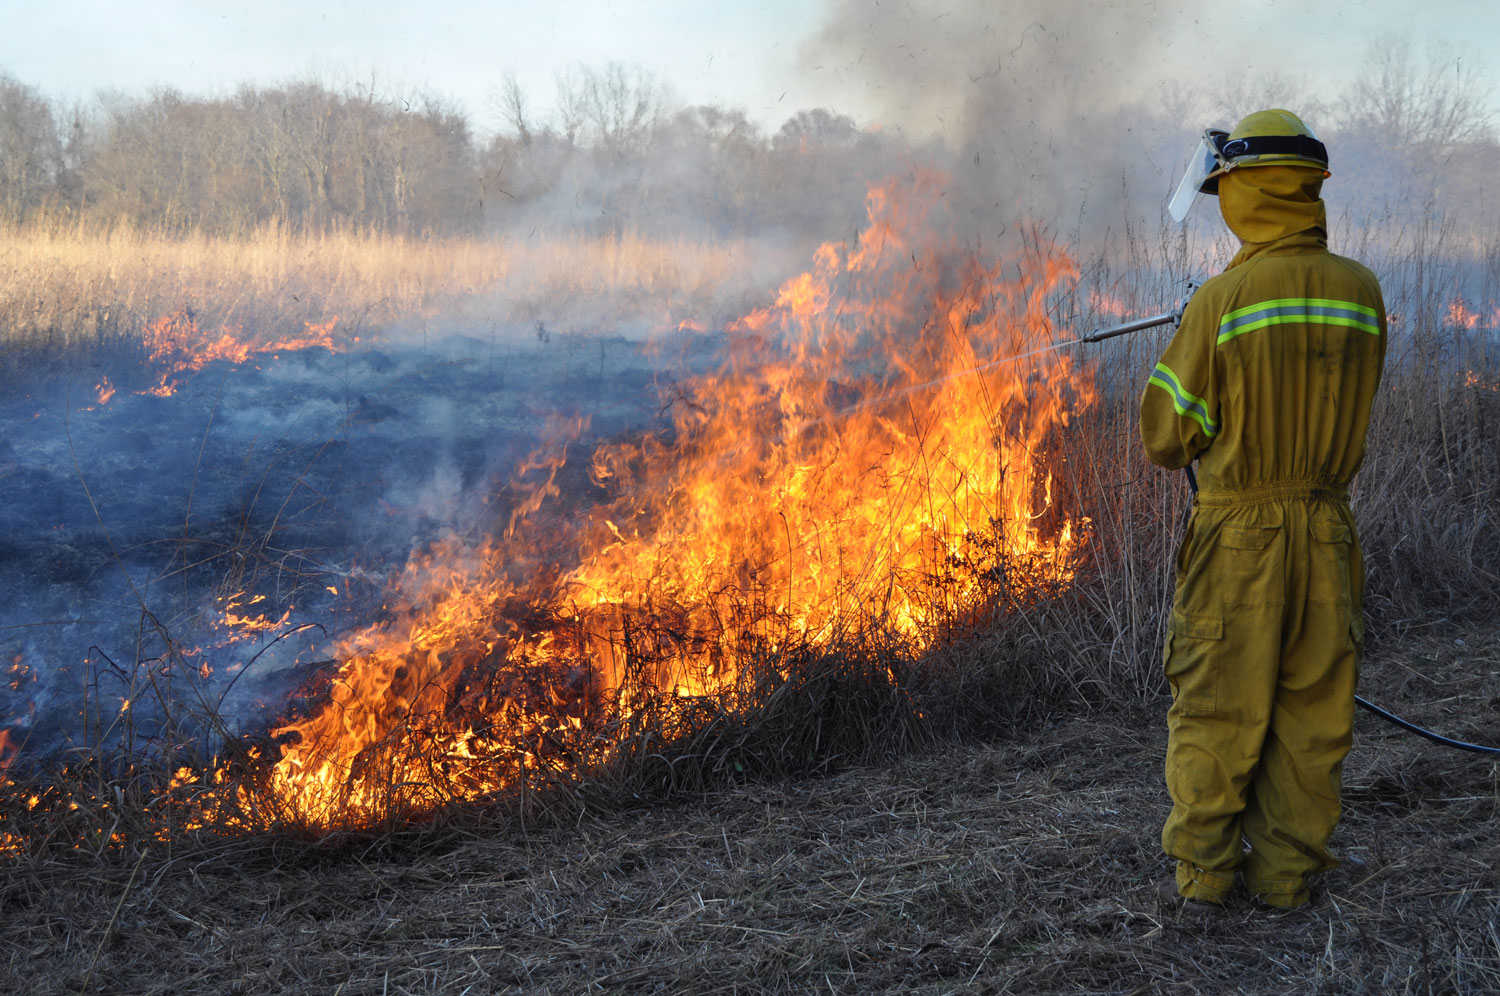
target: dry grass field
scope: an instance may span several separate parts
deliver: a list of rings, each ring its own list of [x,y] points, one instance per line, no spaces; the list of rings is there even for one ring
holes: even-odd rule
[[[536,235],[529,239],[418,239],[372,233],[301,235],[271,226],[246,239],[164,235],[123,225],[108,229],[38,225],[0,230],[0,351],[11,357],[40,352],[53,356],[137,343],[142,329],[165,315],[187,310],[203,329],[245,329],[267,341],[337,318],[340,338],[392,331],[434,322],[473,327],[490,323],[529,327],[536,321],[584,331],[603,317],[593,302],[608,308],[615,321],[647,331],[670,329],[685,321],[712,322],[727,292],[744,292],[760,259],[750,246],[634,237],[576,237]]]

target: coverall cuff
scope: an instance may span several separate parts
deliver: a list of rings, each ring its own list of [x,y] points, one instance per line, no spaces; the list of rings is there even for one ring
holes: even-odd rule
[[[1226,903],[1235,880],[1233,872],[1225,873],[1211,872],[1180,860],[1176,867],[1176,877],[1179,893],[1186,899],[1222,904]]]
[[[1264,905],[1279,908],[1294,908],[1306,904],[1311,898],[1310,890],[1303,879],[1291,879],[1251,881],[1247,879],[1246,887],[1256,901]]]

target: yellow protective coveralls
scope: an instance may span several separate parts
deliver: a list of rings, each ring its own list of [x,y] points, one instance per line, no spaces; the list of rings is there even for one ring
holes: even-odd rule
[[[1141,404],[1141,430],[1150,460],[1172,469],[1199,460],[1199,491],[1177,561],[1175,595],[1163,657],[1173,699],[1168,716],[1167,784],[1174,804],[1161,836],[1165,853],[1177,861],[1177,890],[1188,899],[1223,903],[1239,870],[1250,893],[1271,906],[1297,906],[1309,900],[1307,877],[1337,864],[1325,846],[1339,818],[1342,762],[1351,746],[1355,684],[1362,646],[1362,558],[1346,488],[1362,462],[1372,402],[1381,378],[1386,346],[1386,317],[1379,282],[1367,267],[1327,251],[1321,170],[1273,165],[1232,169],[1219,180],[1220,213],[1244,245],[1223,273],[1205,282],[1189,303],[1178,331],[1153,372]]]

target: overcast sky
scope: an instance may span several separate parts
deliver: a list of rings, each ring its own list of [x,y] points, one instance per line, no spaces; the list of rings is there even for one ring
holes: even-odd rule
[[[431,91],[459,103],[482,132],[500,124],[492,99],[505,72],[518,76],[539,112],[551,105],[555,73],[579,63],[600,66],[611,60],[646,69],[671,88],[677,102],[740,107],[769,129],[804,107],[827,106],[870,124],[936,128],[932,100],[913,105],[862,70],[865,60],[889,63],[893,48],[942,46],[945,30],[973,31],[975,10],[997,21],[996,51],[1012,36],[1021,45],[1029,32],[1091,29],[1081,24],[1045,25],[1035,11],[1069,10],[1027,0],[945,4],[934,0],[844,0],[552,0],[543,3],[464,0],[324,2],[320,0],[209,1],[205,0],[23,0],[7,0],[0,40],[0,71],[61,99],[86,99],[103,88],[139,95],[158,85],[193,94],[229,93],[240,82],[267,84],[297,77],[375,85],[378,92]],[[1128,78],[1119,79],[1117,97],[1155,91],[1167,98],[1204,80],[1275,71],[1340,85],[1355,73],[1372,37],[1389,32],[1414,43],[1465,44],[1480,62],[1500,57],[1500,4],[1489,0],[1413,0],[1184,2],[1177,0],[1098,0],[1085,6],[1094,31],[1118,36],[1135,51]],[[889,30],[892,17],[912,33],[902,40]],[[882,28],[864,28],[865,14],[885,20]],[[971,77],[985,67],[954,66]],[[946,18],[954,6],[967,8],[962,17]],[[1491,64],[1487,79],[1500,81]]]

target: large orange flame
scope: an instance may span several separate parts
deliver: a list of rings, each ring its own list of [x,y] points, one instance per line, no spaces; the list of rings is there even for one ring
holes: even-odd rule
[[[673,700],[710,695],[731,702],[743,653],[774,655],[793,645],[824,644],[850,633],[878,630],[920,648],[980,606],[988,578],[1068,580],[1086,527],[1057,500],[1058,435],[1092,396],[1092,380],[1065,355],[1054,351],[1047,301],[1073,264],[1035,244],[1021,257],[991,264],[951,248],[956,240],[933,221],[943,204],[941,177],[920,176],[871,190],[868,227],[853,245],[822,245],[810,270],[784,284],[775,302],[730,328],[728,357],[718,372],[680,385],[667,399],[670,426],[660,432],[597,446],[574,485],[604,496],[574,512],[562,480],[583,424],[572,424],[521,469],[507,528],[479,543],[452,537],[414,556],[392,586],[389,618],[344,639],[341,666],[318,710],[275,731],[284,746],[266,787],[279,810],[313,826],[358,823],[504,787],[532,765],[548,730],[592,729],[594,758],[609,756],[611,723],[624,722],[644,691]]]

